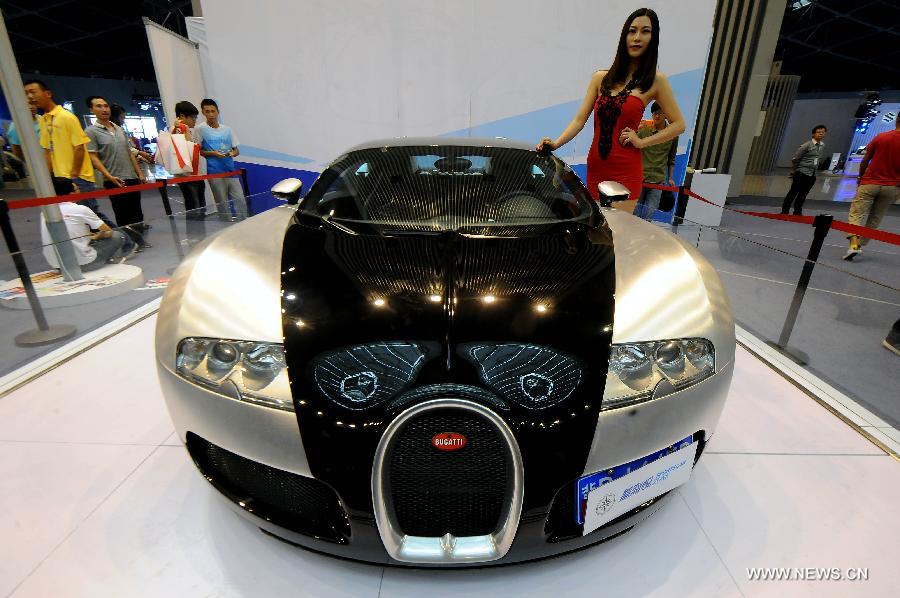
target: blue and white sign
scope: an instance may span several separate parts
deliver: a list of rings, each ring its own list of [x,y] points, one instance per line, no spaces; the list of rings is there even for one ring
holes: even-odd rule
[[[687,482],[690,476],[696,455],[698,444],[692,443],[678,450],[611,482],[597,486],[588,493],[585,514],[583,534],[587,534],[651,499],[659,496]]]
[[[593,473],[583,477],[579,480],[576,486],[575,502],[576,522],[580,524],[584,523],[584,516],[589,492],[602,485],[616,480],[650,464],[675,451],[683,448],[693,443],[693,438],[690,436],[675,443],[671,446],[660,450],[639,459],[605,470]]]

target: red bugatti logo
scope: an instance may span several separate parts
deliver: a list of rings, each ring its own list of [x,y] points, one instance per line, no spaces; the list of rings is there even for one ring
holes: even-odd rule
[[[455,432],[442,432],[433,436],[432,441],[432,445],[439,450],[444,451],[454,451],[459,450],[466,446],[467,442],[466,436]]]

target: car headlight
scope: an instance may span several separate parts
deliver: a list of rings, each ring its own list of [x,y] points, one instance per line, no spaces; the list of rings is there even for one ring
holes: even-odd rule
[[[715,370],[715,351],[712,343],[704,338],[685,339],[616,344],[611,347],[606,385],[601,409],[606,410],[634,404],[668,395],[695,384],[712,375]]]
[[[403,392],[413,383],[426,360],[437,352],[427,344],[396,341],[351,346],[319,355],[312,362],[312,375],[317,386],[324,396],[348,409],[364,409],[374,406]]]
[[[220,393],[248,402],[288,411],[294,410],[287,373],[283,344],[274,343],[193,337],[188,337],[179,342],[176,355],[176,371],[182,377]]]
[[[542,409],[557,404],[570,396],[578,386],[582,378],[583,367],[578,359],[549,347],[515,343],[475,343],[462,345],[460,349],[462,355],[478,367],[480,379],[502,398],[531,409]]]

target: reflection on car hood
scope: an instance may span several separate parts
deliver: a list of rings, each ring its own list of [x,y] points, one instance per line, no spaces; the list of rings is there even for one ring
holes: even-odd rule
[[[299,423],[313,475],[336,488],[351,510],[366,514],[371,508],[368,478],[376,446],[385,425],[410,402],[393,400],[418,396],[416,389],[461,387],[457,395],[487,403],[492,393],[509,404],[499,412],[511,427],[536,483],[526,481],[526,508],[546,508],[556,488],[582,472],[603,392],[611,342],[615,276],[613,248],[609,229],[562,225],[555,234],[513,238],[472,238],[455,233],[385,236],[349,234],[318,220],[319,226],[295,223],[286,233],[282,261],[282,300],[285,353]],[[392,343],[403,343],[405,367],[398,381],[388,378],[380,365],[388,351],[397,352]],[[481,363],[487,355],[513,373],[515,380],[500,380]],[[380,362],[362,371],[353,370],[352,363],[373,354]],[[523,391],[517,396],[503,395],[502,389],[510,385]],[[536,405],[546,401],[547,407],[536,411],[523,405],[529,401]],[[360,404],[360,396],[378,404],[368,409]],[[409,394],[391,398],[380,396],[386,391]]]

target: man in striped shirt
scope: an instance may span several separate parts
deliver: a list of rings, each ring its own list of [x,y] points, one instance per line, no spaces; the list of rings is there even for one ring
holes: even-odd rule
[[[817,125],[812,130],[812,138],[801,145],[795,153],[792,159],[792,185],[784,200],[781,211],[782,214],[788,214],[792,206],[794,215],[802,215],[802,208],[808,194],[815,182],[816,171],[821,157],[824,156],[824,145],[823,141],[828,129],[823,125]]]

